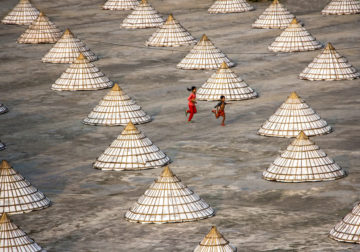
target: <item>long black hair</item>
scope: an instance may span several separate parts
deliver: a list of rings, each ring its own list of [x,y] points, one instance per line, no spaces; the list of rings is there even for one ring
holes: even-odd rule
[[[194,91],[192,90],[196,89],[196,86],[192,86],[190,89],[188,86],[187,90],[190,91]]]

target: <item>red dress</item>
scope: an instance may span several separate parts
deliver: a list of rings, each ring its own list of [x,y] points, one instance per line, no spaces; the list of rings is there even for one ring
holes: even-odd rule
[[[190,115],[188,119],[188,121],[192,121],[190,120],[192,119],[194,114],[198,112],[197,111],[195,104],[192,100],[196,99],[196,94],[192,93],[191,93],[188,98],[188,102],[189,110],[187,110],[187,113],[190,113]]]

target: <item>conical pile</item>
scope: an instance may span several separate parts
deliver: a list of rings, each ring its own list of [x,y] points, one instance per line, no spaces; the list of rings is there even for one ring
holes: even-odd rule
[[[213,226],[210,231],[199,244],[195,249],[194,252],[236,252],[237,248],[230,245],[229,241],[225,239],[221,233],[219,232],[215,226]]]
[[[343,15],[356,14],[360,13],[360,1],[358,0],[332,0],[322,11],[323,16],[324,15]]]
[[[330,81],[337,80],[350,80],[360,78],[360,72],[348,63],[347,59],[339,54],[332,45],[331,43],[328,43],[325,49],[307,66],[299,76],[300,79],[309,80],[313,81],[320,80]]]
[[[324,152],[307,137],[304,132],[301,132],[297,137],[287,148],[270,166],[267,170],[263,172],[263,178],[270,181],[287,182],[308,182],[334,180],[346,176],[346,173]]]
[[[160,27],[164,22],[163,18],[162,18],[156,10],[146,1],[148,0],[142,0],[140,4],[136,6],[133,12],[125,18],[121,26],[124,28],[129,29],[136,29],[151,28]]]
[[[0,221],[0,251],[9,252],[33,252],[42,251],[42,248],[33,240],[22,230],[14,224],[12,222],[9,218],[6,213],[2,213]]]
[[[152,183],[150,187],[139,199],[135,205],[126,212],[125,217],[129,222],[148,223],[159,223],[157,224],[195,221],[211,217],[215,214],[214,210],[194,192],[182,183],[180,179],[171,171],[169,167],[165,167],[159,177]]]
[[[72,63],[79,55],[81,52],[90,62],[98,59],[96,55],[89,49],[87,47],[81,40],[74,36],[72,32],[67,28],[63,35],[57,42],[53,47],[42,59],[43,62],[54,63]]]
[[[96,68],[81,52],[79,56],[55,82],[52,86],[52,90],[63,91],[79,91],[96,90],[105,89],[111,87],[113,83],[97,68]]]
[[[63,33],[51,22],[47,16],[41,12],[40,13],[37,19],[33,21],[26,31],[18,38],[17,42],[20,43],[31,44],[52,43],[56,43]]]
[[[238,13],[243,12],[250,11],[254,10],[254,7],[247,3],[246,0],[216,0],[212,6],[208,9],[208,12],[212,14],[223,13]]]
[[[345,216],[342,220],[342,221],[335,225],[335,227],[331,230],[329,235],[332,239],[343,242],[356,243],[360,243],[360,204],[358,203],[357,203],[350,213]]]
[[[216,73],[212,74],[205,84],[197,91],[197,100],[215,101],[219,100],[220,96],[224,95],[228,101],[252,99],[257,97],[257,93],[251,88],[229,68],[225,62],[223,63]]]
[[[0,142],[0,151],[1,151],[5,149],[6,149],[6,145],[5,144],[1,142],[1,139]]]
[[[278,0],[274,0],[273,2],[263,13],[255,22],[252,26],[253,28],[274,29],[282,29],[287,28],[290,23],[295,17],[295,16],[288,11]]]
[[[8,112],[8,108],[3,104],[0,104],[0,114],[3,114]]]
[[[312,136],[326,134],[331,132],[331,127],[310,107],[294,92],[288,97],[288,98],[280,107],[261,127],[258,132],[258,134],[266,136],[285,137],[289,138],[293,137],[297,137],[301,130],[308,136]]]
[[[13,10],[9,12],[7,16],[3,18],[2,23],[5,24],[28,25],[30,25],[34,19],[35,20],[38,16],[40,12],[34,7],[32,5],[29,0],[20,0],[18,4],[15,6]]]
[[[144,112],[141,107],[134,102],[131,98],[122,91],[118,84],[114,84],[113,88],[108,93],[90,113],[83,121],[84,124],[93,125],[110,126],[123,125],[127,125],[130,121],[135,124],[143,124],[151,121],[151,117]]]
[[[226,55],[222,53],[219,49],[215,47],[205,34],[204,34],[201,39],[177,66],[177,68],[189,70],[195,70],[214,69],[218,69],[224,61],[229,67],[233,67],[235,64],[228,59]]]
[[[141,170],[161,167],[169,163],[170,159],[141,132],[137,129],[131,121],[130,121],[124,130],[96,161],[93,168],[104,170]]]
[[[272,44],[268,47],[270,51],[279,52],[293,52],[310,51],[319,49],[323,47],[321,43],[314,38],[301,24],[297,22],[296,18],[294,18],[290,25],[278,36]]]
[[[51,203],[49,199],[41,192],[39,191],[33,186],[23,177],[13,169],[7,161],[3,160],[0,165],[0,213],[17,214],[29,212],[34,210],[38,210],[49,207]]]
[[[135,8],[139,3],[137,0],[108,0],[103,6],[102,8],[106,10],[131,10]]]
[[[166,22],[150,37],[146,43],[146,46],[163,47],[176,47],[184,45],[190,45],[196,43],[196,39],[176,20],[174,18],[172,14],[170,14]]]

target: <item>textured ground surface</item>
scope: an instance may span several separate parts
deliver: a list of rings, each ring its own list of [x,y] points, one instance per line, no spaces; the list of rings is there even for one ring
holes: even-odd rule
[[[94,63],[113,80],[118,82],[149,113],[154,117],[154,121],[139,128],[174,160],[172,167],[176,174],[217,210],[216,217],[199,222],[173,225],[144,225],[128,223],[123,218],[124,213],[160,173],[160,169],[137,172],[101,172],[91,168],[91,164],[121,131],[122,127],[111,128],[84,126],[81,121],[108,91],[61,93],[50,91],[50,86],[68,65],[43,64],[40,60],[52,45],[19,45],[14,43],[25,27],[0,25],[0,101],[9,107],[10,113],[0,116],[1,140],[8,144],[8,149],[0,153],[2,159],[7,159],[25,176],[55,203],[51,208],[29,214],[14,216],[13,220],[41,245],[49,251],[192,251],[214,223],[241,252],[243,251],[359,251],[360,247],[336,242],[327,237],[328,232],[352,207],[360,198],[359,134],[360,81],[320,82],[299,81],[296,77],[319,52],[279,55],[267,52],[267,47],[280,32],[279,30],[253,30],[250,25],[268,4],[256,4],[257,10],[249,13],[229,15],[208,15],[206,11],[212,0],[152,0],[153,4],[164,16],[170,12],[199,39],[205,31],[214,43],[239,64],[233,69],[260,93],[260,98],[231,105],[228,110],[228,127],[220,127],[210,113],[211,103],[200,103],[194,124],[186,125],[183,111],[187,95],[186,86],[195,85],[199,86],[211,75],[212,71],[182,71],[174,68],[190,48],[166,49],[147,49],[142,45],[154,30],[127,31],[119,28],[126,12],[108,12],[100,9],[103,0],[75,0],[49,1],[33,0],[35,4],[49,16],[62,29],[69,27],[102,59]],[[257,129],[276,109],[291,91],[297,91],[336,130],[328,135],[313,139],[349,173],[348,177],[334,182],[297,184],[270,183],[261,179],[262,172],[288,144],[291,140],[256,136]],[[327,1],[288,0],[287,5],[306,25],[310,32],[323,42],[331,41],[354,66],[360,68],[360,16],[322,17],[320,11]],[[0,7],[2,17],[15,4],[16,0],[1,0]]]

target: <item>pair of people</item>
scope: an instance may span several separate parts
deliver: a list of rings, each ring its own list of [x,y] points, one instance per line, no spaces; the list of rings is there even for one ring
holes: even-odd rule
[[[196,104],[196,92],[197,90],[195,86],[186,89],[189,91],[191,91],[191,92],[188,98],[188,103],[189,109],[185,111],[186,116],[190,115],[188,118],[188,122],[192,122],[191,121],[195,113],[197,113]],[[211,111],[215,114],[215,118],[218,119],[219,117],[223,117],[222,124],[220,125],[225,126],[225,118],[226,120],[225,111],[225,107],[227,103],[225,101],[225,96],[221,95],[219,103],[213,108],[216,108]]]

